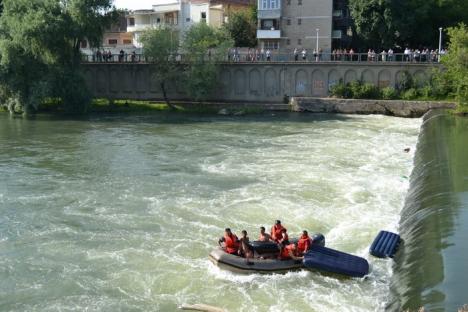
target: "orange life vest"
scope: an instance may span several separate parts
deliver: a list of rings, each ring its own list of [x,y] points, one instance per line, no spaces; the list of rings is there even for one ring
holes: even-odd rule
[[[281,239],[282,235],[282,230],[285,229],[281,224],[277,225],[275,224],[271,229],[271,236],[273,240],[277,241]]]
[[[308,235],[302,235],[298,241],[298,245],[297,246],[298,252],[303,253],[310,248],[311,242],[311,241]]]
[[[282,251],[280,257],[282,260],[286,260],[291,258],[289,254],[291,250],[291,252],[296,256],[296,250],[293,250],[295,246],[294,244],[290,244],[286,246],[282,249]]]
[[[236,235],[234,234],[231,235],[233,236],[225,235],[224,234],[225,244],[225,248],[227,253],[232,254],[236,253],[238,251],[239,245],[238,239]]]

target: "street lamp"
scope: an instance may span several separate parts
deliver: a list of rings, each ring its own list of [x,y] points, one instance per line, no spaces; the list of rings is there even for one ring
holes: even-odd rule
[[[438,62],[440,62],[440,58],[442,47],[442,32],[443,28],[441,26],[439,29],[439,47],[438,52],[439,50],[438,57]]]
[[[319,28],[316,28],[316,61],[318,61],[319,55]]]
[[[319,28],[317,28],[316,31],[316,51],[318,54],[319,44]]]

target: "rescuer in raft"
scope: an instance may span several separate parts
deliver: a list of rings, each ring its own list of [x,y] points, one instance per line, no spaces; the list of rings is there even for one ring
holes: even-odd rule
[[[312,245],[312,241],[308,235],[308,233],[305,229],[298,241],[297,246],[298,251],[299,255],[302,255],[306,253],[310,248],[311,243]]]
[[[274,241],[279,242],[279,241],[282,237],[282,230],[285,229],[281,224],[281,221],[277,219],[275,225],[272,226],[271,231],[271,237]]]
[[[260,234],[258,240],[262,242],[268,242],[273,241],[273,240],[270,234],[266,233],[266,231],[265,227],[261,226],[260,229]]]
[[[238,253],[239,248],[240,244],[238,237],[233,233],[232,233],[230,228],[226,228],[224,236],[218,241],[218,244],[221,245],[221,243],[225,243],[223,248],[226,252],[230,254],[237,255]]]
[[[302,260],[305,258],[304,257],[299,255],[299,252],[296,243],[292,243],[282,248],[282,249],[278,257],[278,259],[283,260],[287,260],[291,259],[296,260]]]

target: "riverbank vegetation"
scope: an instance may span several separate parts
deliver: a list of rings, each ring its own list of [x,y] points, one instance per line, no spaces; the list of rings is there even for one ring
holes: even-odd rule
[[[91,100],[91,95],[88,90],[81,72],[81,56],[80,45],[82,41],[86,39],[94,46],[99,46],[104,30],[110,26],[117,16],[112,0],[79,0],[57,1],[29,0],[3,0],[3,10],[0,20],[0,99],[8,108],[12,112],[34,112],[47,98],[56,98],[60,100],[65,110],[75,113],[85,112]]]

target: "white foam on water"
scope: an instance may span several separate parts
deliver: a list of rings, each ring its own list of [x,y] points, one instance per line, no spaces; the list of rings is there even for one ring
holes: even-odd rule
[[[0,148],[1,155],[17,160],[10,174],[29,187],[30,194],[17,185],[18,194],[10,187],[0,194],[0,223],[8,226],[0,228],[0,262],[6,268],[0,271],[0,301],[6,302],[5,309],[26,311],[49,310],[144,310],[173,311],[182,303],[205,303],[235,311],[379,311],[384,307],[392,268],[391,261],[372,258],[368,254],[369,245],[380,229],[395,230],[409,181],[402,177],[410,174],[420,120],[370,116],[342,116],[343,120],[306,118],[311,119],[301,123],[283,119],[257,122],[214,118],[200,123],[160,124],[138,118],[120,122],[118,118],[94,123],[92,127],[77,122],[72,124],[76,129],[67,133],[71,123],[63,123],[61,133],[47,136],[47,146],[26,161],[15,157],[17,142],[13,139]],[[261,225],[268,227],[277,219],[281,219],[293,238],[304,229],[324,234],[329,247],[365,257],[371,264],[371,273],[365,279],[341,279],[316,272],[301,271],[282,274],[235,274],[218,268],[208,260],[208,255],[227,226],[238,233],[245,228],[254,240]],[[411,153],[402,152],[405,147],[411,147]],[[26,285],[42,285],[34,290]]]

